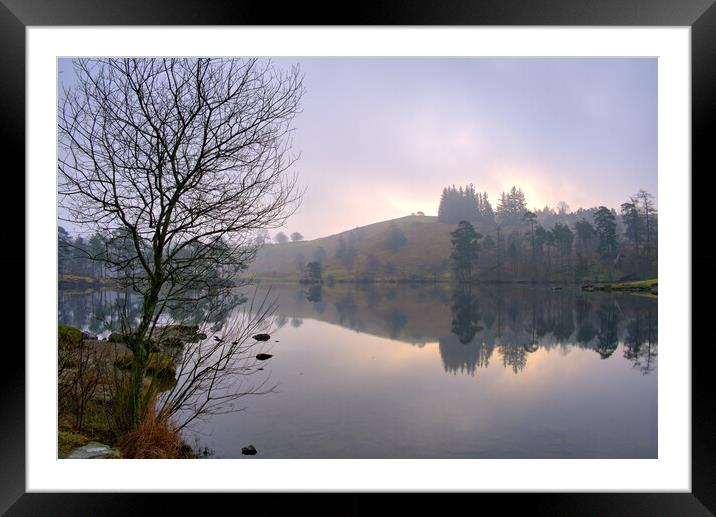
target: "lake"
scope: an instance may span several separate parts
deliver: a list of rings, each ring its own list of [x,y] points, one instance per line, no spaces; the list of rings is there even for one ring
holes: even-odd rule
[[[212,416],[185,433],[186,440],[206,448],[212,458],[267,458],[657,458],[657,321],[658,303],[655,297],[582,292],[573,286],[556,291],[544,286],[481,286],[457,289],[444,285],[363,285],[307,286],[262,284],[258,289],[277,299],[270,339],[262,350],[274,356],[261,364],[260,381],[276,387],[274,392],[240,398],[241,411]],[[100,320],[117,321],[110,307],[120,293],[97,291],[75,293],[60,291],[59,321],[101,334]],[[253,443],[259,453],[254,457],[241,456],[241,448]]]

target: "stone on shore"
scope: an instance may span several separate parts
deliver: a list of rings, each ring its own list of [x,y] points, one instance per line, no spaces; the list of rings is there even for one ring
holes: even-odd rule
[[[120,458],[121,456],[118,450],[94,441],[75,449],[67,456],[67,459],[99,459]]]

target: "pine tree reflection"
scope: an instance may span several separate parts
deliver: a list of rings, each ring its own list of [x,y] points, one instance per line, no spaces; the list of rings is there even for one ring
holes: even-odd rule
[[[603,360],[610,357],[618,346],[618,325],[619,317],[617,304],[611,303],[603,303],[599,310],[599,319],[600,325],[597,334],[597,345],[596,350]]]
[[[452,308],[452,331],[459,339],[461,343],[465,344],[473,341],[475,334],[483,328],[479,323],[480,319],[479,309],[477,297],[473,295],[471,286],[467,285],[461,285],[453,292]]]
[[[388,328],[389,335],[391,339],[395,339],[399,338],[408,320],[407,316],[397,308],[393,307],[385,313],[385,318]]]
[[[639,369],[645,375],[656,369],[657,357],[657,334],[658,322],[656,306],[645,306],[636,310],[634,316],[627,325],[627,336],[624,341],[624,357],[632,362],[634,367]]]
[[[439,349],[446,372],[475,375],[478,368],[487,366],[494,349],[498,352],[504,366],[518,373],[527,366],[530,354],[542,348],[548,350],[558,347],[566,352],[573,347],[595,351],[603,359],[609,359],[622,341],[624,348],[624,357],[645,374],[655,370],[657,352],[656,301],[630,296],[615,297],[610,295],[573,292],[554,292],[541,288],[506,289],[496,287],[476,289],[457,288],[453,295],[451,308],[452,318],[452,335],[439,338]]]
[[[495,362],[518,373],[529,367],[531,354],[541,350],[557,349],[565,353],[575,348],[590,350],[604,360],[626,360],[643,375],[656,371],[658,353],[657,300],[638,296],[581,292],[577,289],[552,290],[543,286],[478,285],[451,288],[438,284],[420,286],[378,285],[338,285],[334,286],[271,286],[271,292],[277,296],[279,306],[273,323],[280,328],[291,322],[294,327],[303,319],[314,319],[382,337],[419,346],[435,342],[445,371],[452,374],[476,375],[478,369],[487,367],[494,354],[498,354]],[[112,321],[117,321],[118,307],[135,315],[140,308],[127,293],[106,292],[60,293],[59,318],[61,322],[85,329],[111,328]],[[622,352],[614,354],[621,345]]]
[[[321,302],[322,296],[322,284],[310,284],[304,291],[306,298],[309,302],[316,303]]]

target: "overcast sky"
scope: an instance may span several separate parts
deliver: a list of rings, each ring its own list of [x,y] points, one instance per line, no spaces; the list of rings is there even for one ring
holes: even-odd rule
[[[657,197],[657,59],[625,59],[347,58],[277,59],[277,67],[299,63],[304,75],[303,111],[295,120],[294,148],[302,154],[295,169],[306,191],[300,211],[287,222],[287,231],[299,231],[309,239],[420,211],[436,215],[440,193],[445,185],[473,183],[479,191],[487,191],[494,207],[500,192],[516,185],[524,189],[529,207],[553,206],[564,200],[573,209],[604,204],[615,209],[631,194],[644,187]],[[60,61],[60,84],[72,84],[71,62]]]

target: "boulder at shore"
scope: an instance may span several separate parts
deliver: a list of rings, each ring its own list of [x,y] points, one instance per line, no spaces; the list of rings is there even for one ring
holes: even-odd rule
[[[67,457],[67,459],[98,459],[119,458],[120,456],[119,451],[101,443],[97,442],[89,442],[89,443],[73,450]]]

